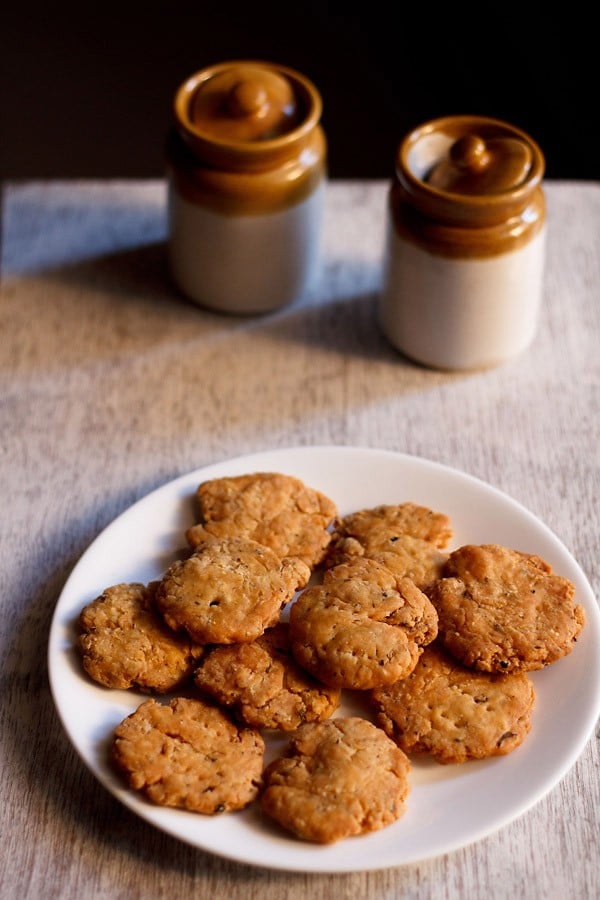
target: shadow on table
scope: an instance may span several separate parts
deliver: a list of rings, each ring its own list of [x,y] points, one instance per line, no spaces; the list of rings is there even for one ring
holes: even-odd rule
[[[281,344],[374,362],[395,367],[394,390],[409,389],[459,376],[455,374],[430,370],[406,358],[388,343],[379,328],[376,311],[379,276],[377,264],[351,260],[336,260],[325,265],[317,285],[302,300],[269,314],[245,316],[217,313],[199,306],[182,295],[172,281],[169,270],[166,243],[162,241],[22,276],[2,287],[5,297],[15,296],[23,315],[29,315],[33,338],[36,342],[36,361],[51,371],[53,365],[79,361],[84,355],[89,359],[118,358],[159,346],[178,345],[183,352],[192,343],[197,353],[199,339],[260,337],[266,350]]]

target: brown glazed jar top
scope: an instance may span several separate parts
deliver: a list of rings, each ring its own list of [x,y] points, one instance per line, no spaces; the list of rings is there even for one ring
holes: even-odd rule
[[[544,157],[539,147],[531,137],[513,125],[493,118],[466,115],[445,117],[427,122],[407,134],[399,145],[396,158],[396,175],[392,190],[392,206],[396,228],[406,238],[438,254],[462,257],[486,257],[506,252],[527,243],[541,228],[545,219],[545,203],[541,186],[545,167]]]
[[[450,223],[495,224],[507,219],[525,208],[542,181],[545,165],[541,150],[532,138],[516,127],[496,119],[473,116],[450,116],[428,122],[409,133],[400,144],[396,161],[397,177],[407,195],[419,210],[433,218]]]
[[[305,76],[289,68],[260,61],[243,61],[222,62],[191,75],[177,90],[174,101],[175,128],[187,146],[200,161],[221,168],[239,171],[259,171],[279,164],[299,153],[320,121],[323,106],[319,92]]]

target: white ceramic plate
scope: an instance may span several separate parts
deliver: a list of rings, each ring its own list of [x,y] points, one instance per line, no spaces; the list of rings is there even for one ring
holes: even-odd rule
[[[538,519],[512,499],[482,481],[430,461],[393,452],[363,448],[325,446],[276,450],[233,459],[192,472],[159,488],[127,510],[99,535],[76,565],[58,601],[49,638],[49,671],[53,698],[69,738],[86,765],[118,800],[159,829],[206,851],[252,865],[290,871],[337,872],[384,869],[441,855],[481,839],[525,813],[562,779],[584,749],[600,713],[600,613],[585,574],[559,539]],[[558,573],[574,581],[578,600],[585,608],[587,621],[581,637],[570,655],[533,676],[537,697],[531,732],[520,747],[505,757],[446,766],[431,762],[413,762],[407,810],[398,822],[371,835],[349,838],[330,846],[316,846],[290,837],[262,819],[256,808],[214,817],[154,806],[122,785],[107,763],[106,755],[113,728],[145,698],[137,693],[102,689],[83,676],[73,644],[79,610],[111,583],[157,579],[185,545],[184,529],[194,522],[193,494],[201,481],[220,476],[250,473],[256,471],[276,471],[294,475],[331,496],[342,514],[381,503],[412,501],[449,514],[454,528],[453,548],[465,543],[495,542],[543,556]],[[278,750],[276,744],[270,746],[268,759]],[[344,705],[337,714],[355,711]]]

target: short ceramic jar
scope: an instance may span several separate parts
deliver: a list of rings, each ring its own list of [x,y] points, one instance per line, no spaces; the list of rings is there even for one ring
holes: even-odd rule
[[[406,135],[398,147],[394,176],[389,193],[388,218],[379,318],[382,329],[391,343],[406,356],[429,367],[452,370],[485,368],[496,365],[525,350],[535,337],[543,291],[545,243],[545,201],[542,188],[545,160],[537,143],[520,129],[496,119],[472,116],[454,116],[429,121]]]
[[[174,101],[174,123],[167,145],[169,255],[172,274],[181,291],[194,301],[213,310],[237,314],[266,313],[293,302],[309,289],[319,267],[326,173],[326,139],[320,123],[322,104],[320,94],[310,80],[292,69],[260,61],[244,60],[218,64],[193,74],[177,90]]]

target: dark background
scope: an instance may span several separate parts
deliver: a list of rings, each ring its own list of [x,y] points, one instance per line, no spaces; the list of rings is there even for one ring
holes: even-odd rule
[[[205,65],[236,59],[261,59],[290,66],[310,77],[323,95],[323,123],[329,144],[329,173],[332,178],[386,178],[392,175],[394,151],[406,130],[439,115],[470,113],[502,118],[530,132],[545,152],[547,178],[600,179],[600,134],[598,104],[598,55],[594,25],[586,19],[582,4],[562,5],[555,17],[548,6],[443,4],[439,5],[364,2],[359,8],[340,3],[178,2],[107,2],[90,11],[88,4],[12,2],[0,15],[0,174],[1,178],[156,177],[164,174],[164,140],[170,124],[172,95],[180,82]]]

